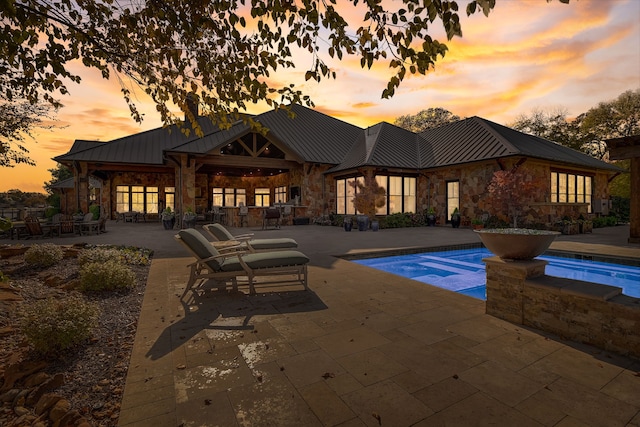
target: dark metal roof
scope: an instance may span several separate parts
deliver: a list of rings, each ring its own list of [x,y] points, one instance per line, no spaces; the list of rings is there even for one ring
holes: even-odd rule
[[[361,131],[360,135],[344,160],[337,166],[327,172],[336,172],[364,166],[372,166],[396,168],[419,169],[422,155],[429,156],[428,152],[419,148],[424,141],[419,136],[411,132],[388,123],[383,122]]]
[[[520,132],[485,119],[475,116],[460,121],[424,131],[420,135],[426,139],[433,149],[433,159],[422,164],[422,168],[445,166],[518,155],[593,168],[613,170],[620,170],[617,167],[583,153],[542,138]]]
[[[587,167],[620,171],[615,166],[547,140],[520,132],[478,117],[473,117],[416,134],[385,122],[363,129],[299,105],[290,106],[293,118],[284,110],[271,110],[253,118],[269,130],[267,137],[278,142],[304,162],[337,165],[327,172],[341,171],[366,166],[413,169],[424,169],[520,155]],[[239,120],[229,130],[221,130],[206,117],[199,117],[198,122],[204,135],[199,138],[194,131],[187,136],[176,126],[163,127],[106,142],[76,140],[69,153],[53,158],[57,161],[83,161],[111,163],[163,165],[165,152],[178,152],[196,154],[216,154],[221,147],[250,132],[250,126]]]
[[[255,117],[259,122],[269,129],[268,138],[270,134],[279,140],[306,162],[330,164],[338,164],[344,159],[362,130],[358,127],[305,107],[298,105],[291,105],[291,110],[296,117],[290,118],[286,111],[280,110],[272,110]]]

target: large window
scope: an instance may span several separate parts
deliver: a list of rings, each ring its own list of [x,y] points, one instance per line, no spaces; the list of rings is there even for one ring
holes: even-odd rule
[[[459,196],[459,181],[448,181],[447,184],[447,190],[446,194],[447,200],[447,218],[446,216],[447,221],[450,220],[453,213],[456,208],[460,209],[459,208],[460,201]]]
[[[135,212],[158,213],[158,187],[130,186],[125,185],[116,187],[116,212]]]
[[[213,188],[213,206],[220,206],[237,207],[241,203],[246,206],[247,205],[246,196],[246,189],[234,188]]]
[[[592,213],[592,192],[593,184],[593,177],[563,172],[551,172],[551,203],[584,203],[588,204],[588,212]]]
[[[268,207],[270,204],[270,189],[268,188],[256,188],[255,191],[255,206]]]
[[[336,180],[337,189],[336,187],[336,213],[344,215],[348,214],[352,215],[356,213],[354,208],[353,199],[356,193],[356,189],[354,186],[356,181],[363,182],[365,178],[361,177],[354,177]]]
[[[275,188],[274,195],[274,202],[277,203],[283,203],[287,202],[287,187],[285,186],[280,186]]]
[[[379,186],[385,189],[386,204],[376,209],[376,215],[385,215],[402,212],[416,212],[416,177],[410,177],[377,175],[375,178]],[[356,189],[353,185],[354,181],[364,182],[364,177],[353,177],[355,178],[340,179],[336,181],[337,185],[336,192],[336,213],[341,214],[356,214],[353,204],[353,199],[356,193]]]

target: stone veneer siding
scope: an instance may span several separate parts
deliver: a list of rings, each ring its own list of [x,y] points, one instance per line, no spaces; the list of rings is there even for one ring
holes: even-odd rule
[[[541,260],[521,261],[505,261],[497,257],[484,259],[486,264],[487,290],[486,313],[511,322],[553,333],[564,338],[589,344],[625,355],[640,357],[640,299],[621,294],[621,289],[617,287],[548,276],[544,274],[546,262]]]

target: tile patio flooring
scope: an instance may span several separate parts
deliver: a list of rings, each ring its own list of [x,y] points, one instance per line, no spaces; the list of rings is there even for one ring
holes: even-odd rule
[[[148,280],[120,415],[119,426],[460,426],[483,425],[522,426],[640,426],[640,362],[508,323],[485,314],[485,302],[375,270],[332,256],[359,252],[479,242],[473,231],[441,227],[344,233],[339,227],[285,226],[281,230],[255,231],[257,237],[294,237],[311,259],[309,293],[300,286],[258,287],[258,296],[212,290],[202,296],[180,300],[188,275],[189,254],[157,224],[109,224],[105,236],[87,236],[82,240],[147,242],[156,252]],[[594,230],[592,235],[560,236],[551,248],[640,257],[640,246],[626,244],[628,226]]]

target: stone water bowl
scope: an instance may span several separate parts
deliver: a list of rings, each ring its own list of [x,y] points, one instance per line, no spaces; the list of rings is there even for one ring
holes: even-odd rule
[[[545,252],[559,233],[554,231],[513,228],[506,228],[504,229],[487,229],[475,230],[485,247],[494,254],[502,259],[519,260],[526,260],[535,258]]]

